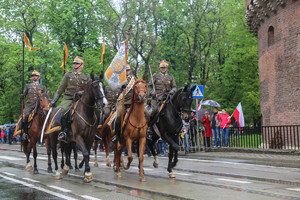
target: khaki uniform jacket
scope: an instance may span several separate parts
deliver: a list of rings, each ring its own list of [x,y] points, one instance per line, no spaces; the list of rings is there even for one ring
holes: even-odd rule
[[[64,93],[64,97],[63,100],[72,100],[73,96],[76,92],[83,91],[85,88],[87,84],[90,79],[90,76],[87,74],[83,72],[79,72],[71,71],[73,72],[68,72],[64,75],[63,79],[60,84],[57,91],[56,92],[61,95],[63,93]]]
[[[118,98],[121,93],[121,89],[119,88],[118,88],[114,90],[109,86],[105,87],[105,96],[109,103],[111,102],[116,103],[116,102]]]
[[[23,91],[24,96],[27,96],[28,98],[27,102],[26,103],[25,108],[23,112],[23,116],[26,117],[27,117],[34,108],[36,103],[39,99],[39,97],[36,91],[40,92],[41,94],[45,92],[46,92],[46,87],[43,85],[39,84],[35,85],[32,83],[28,84],[27,83]]]
[[[172,90],[174,93],[177,90],[175,81],[173,76],[168,74],[169,73],[162,74],[161,72],[153,75],[153,80],[155,87],[155,89],[157,100],[161,100],[165,98],[166,98],[167,94]],[[148,87],[148,91],[151,92],[153,88],[153,85],[152,80]]]

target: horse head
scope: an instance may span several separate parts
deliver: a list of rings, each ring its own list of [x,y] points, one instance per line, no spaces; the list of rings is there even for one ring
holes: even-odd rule
[[[189,118],[191,111],[191,106],[193,99],[192,94],[193,92],[196,88],[196,86],[191,87],[187,85],[186,86],[181,88],[177,91],[173,97],[172,102],[173,100],[174,106],[175,104],[177,105],[176,108],[178,112],[182,112],[185,119]]]
[[[133,94],[134,98],[133,99],[134,101],[143,102],[146,100],[147,88],[147,84],[145,80],[143,79],[136,79],[135,83],[133,87]],[[137,100],[136,98],[137,96]]]
[[[102,82],[103,76],[103,71],[100,76],[101,77],[94,77],[94,75],[92,71],[90,75],[92,82],[91,80],[91,85],[93,96],[95,97],[95,101],[98,107],[101,108],[103,107],[103,104],[107,104],[107,101],[105,97],[104,90],[104,86]]]
[[[40,107],[43,111],[44,114],[46,115],[50,108],[50,104],[51,102],[49,96],[49,91],[48,89],[47,93],[42,93],[42,94],[38,92],[39,99],[39,103]]]

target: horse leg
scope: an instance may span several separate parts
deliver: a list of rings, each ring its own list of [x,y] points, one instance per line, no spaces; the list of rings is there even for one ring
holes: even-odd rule
[[[87,183],[92,181],[92,173],[90,172],[89,159],[89,150],[87,150],[87,149],[84,142],[83,138],[81,136],[77,136],[76,139],[76,141],[78,145],[82,152],[85,164],[84,175],[84,182],[86,182]]]
[[[98,166],[97,155],[97,150],[98,142],[94,141],[93,145],[94,155],[94,167],[98,167],[99,165]]]
[[[47,139],[47,143],[45,143],[47,149],[48,163],[48,167],[47,172],[49,173],[53,173],[51,165],[51,152],[50,141],[51,140]]]
[[[120,165],[122,152],[124,148],[125,144],[125,142],[123,142],[115,149],[117,149],[116,152],[117,152],[116,155],[116,170],[115,170],[117,173],[118,178],[121,178],[122,176],[121,172],[120,171]]]
[[[157,154],[154,148],[154,145],[158,139],[158,135],[157,137],[155,133],[153,136],[153,138],[150,142],[149,140],[147,144],[150,149],[151,152],[154,158],[153,166],[156,168],[158,168],[159,164],[159,162]]]
[[[70,153],[71,153],[70,149],[70,145],[68,144],[66,144],[65,148],[64,152],[65,150],[65,158],[66,156],[65,161],[66,159],[65,164],[66,165],[64,165],[62,170],[63,174],[66,174],[64,175],[68,174],[70,167]]]
[[[109,156],[109,152],[110,150],[109,145],[110,143],[108,139],[105,139],[104,143],[105,147],[106,159],[106,166],[111,167],[111,162]]]
[[[130,139],[132,138],[128,138],[126,141],[126,145],[128,152],[128,162],[125,168],[124,169],[126,170],[130,168],[130,165],[133,159],[132,152],[132,142],[134,142]]]
[[[139,153],[139,171],[140,181],[144,182],[145,181],[146,181],[144,174],[143,165],[143,157],[145,149],[146,142],[146,138],[144,137],[142,138],[140,138],[138,149]]]
[[[65,164],[64,159],[65,153],[64,155],[65,148],[65,144],[64,146],[63,142],[61,142],[61,153],[62,157],[61,162],[61,168],[62,170]]]
[[[76,142],[73,147],[74,156],[75,164],[75,171],[78,172],[80,171],[78,167],[77,161],[78,157],[78,155],[76,147]]]
[[[30,143],[27,141],[23,141],[23,146],[24,152],[26,156],[26,164],[25,171],[27,171],[27,172],[31,170],[32,170],[33,167],[32,167],[30,163],[30,159],[28,158],[30,158],[31,148],[31,143]]]
[[[172,162],[172,161],[174,154],[174,148],[173,150],[172,146],[170,146],[170,148],[169,152],[170,150],[169,155],[168,166],[167,170],[169,173],[169,178],[175,178],[175,175],[172,171],[172,166],[171,168]]]
[[[62,177],[58,170],[57,155],[57,140],[56,136],[54,139],[52,135],[51,145],[52,153],[52,157],[54,161],[56,174],[55,175],[55,179],[57,179],[58,180],[62,178]]]
[[[33,150],[34,164],[34,169],[33,173],[36,174],[38,174],[39,173],[37,167],[37,161],[36,163],[37,154],[36,143],[34,143],[33,146]]]

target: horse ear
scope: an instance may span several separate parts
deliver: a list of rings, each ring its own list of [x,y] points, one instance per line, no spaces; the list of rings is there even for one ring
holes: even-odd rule
[[[101,72],[100,77],[101,81],[104,77],[104,74],[102,70]]]
[[[49,95],[50,91],[49,90],[46,92],[49,97]]]
[[[146,74],[144,74],[142,79],[145,81],[146,81]]]
[[[194,85],[191,90],[192,90],[192,92],[196,89],[196,85]]]
[[[187,91],[187,90],[189,86],[187,85],[185,86],[183,91]]]
[[[94,75],[93,70],[90,75],[90,77],[93,81],[94,79]]]

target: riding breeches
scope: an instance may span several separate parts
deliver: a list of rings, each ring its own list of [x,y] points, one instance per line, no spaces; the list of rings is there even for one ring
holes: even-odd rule
[[[73,101],[74,100],[67,100],[63,99],[59,106],[60,106],[62,110],[61,111],[61,116],[62,116],[67,112],[71,105]]]
[[[23,117],[24,121],[26,119],[28,119],[28,117],[32,111],[35,107],[37,100],[28,100],[26,103],[25,107],[23,111]]]

